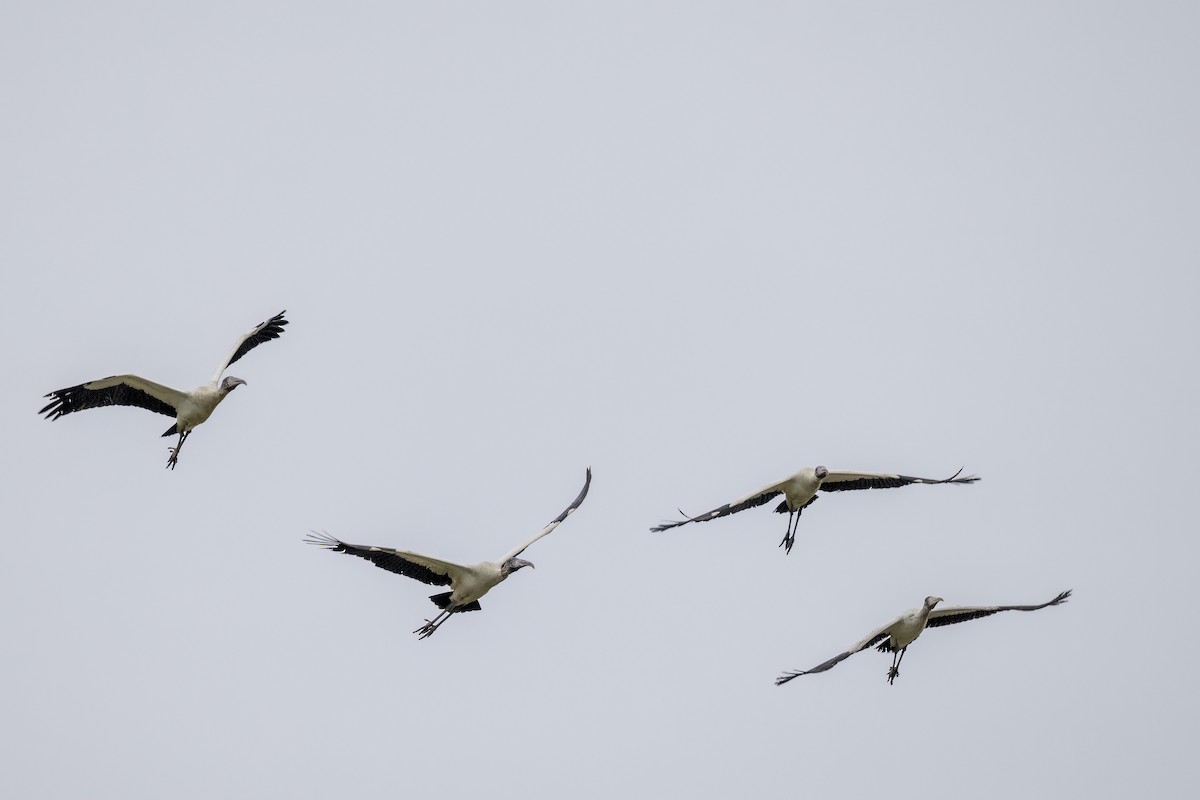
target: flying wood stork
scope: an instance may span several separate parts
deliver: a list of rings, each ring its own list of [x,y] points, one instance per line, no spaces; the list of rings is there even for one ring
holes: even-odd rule
[[[947,479],[932,479],[895,474],[840,471],[832,471],[823,466],[805,468],[788,477],[773,483],[728,504],[684,520],[667,522],[651,528],[652,532],[660,532],[693,522],[708,521],[762,505],[782,494],[785,499],[774,509],[778,513],[789,513],[786,535],[780,544],[788,554],[793,546],[801,512],[817,499],[817,491],[839,491],[898,487],[913,484],[969,484],[980,480],[975,476],[959,477],[962,469]]]
[[[888,673],[888,681],[891,685],[898,675],[898,668],[907,648],[926,628],[943,626],[980,618],[1004,611],[1033,611],[1065,603],[1071,594],[1071,590],[1066,590],[1048,602],[1037,605],[986,606],[970,607],[948,607],[934,609],[943,599],[935,596],[926,597],[922,606],[907,611],[885,625],[877,629],[846,651],[809,670],[799,671],[787,671],[776,679],[776,685],[781,685],[799,676],[828,670],[853,654],[874,646],[881,652],[893,652],[893,661]]]
[[[533,563],[517,557],[531,544],[550,533],[582,504],[590,487],[591,471],[588,467],[582,490],[567,508],[531,538],[496,561],[487,561],[472,565],[461,565],[411,552],[371,546],[349,544],[327,534],[312,532],[304,541],[338,552],[350,554],[372,561],[376,566],[434,586],[451,586],[451,591],[430,596],[431,601],[443,611],[414,631],[421,640],[431,635],[454,613],[481,610],[479,600],[490,590],[523,567],[533,567]]]
[[[180,435],[177,445],[169,450],[168,468],[174,470],[182,446],[192,429],[207,420],[221,401],[237,386],[246,384],[245,380],[231,376],[220,378],[225,370],[259,344],[279,337],[288,323],[282,312],[258,325],[241,336],[218,366],[209,383],[187,392],[162,385],[136,375],[117,375],[58,390],[44,396],[53,400],[38,412],[51,421],[69,413],[102,406],[119,405],[134,406],[176,418],[176,423],[162,436]]]

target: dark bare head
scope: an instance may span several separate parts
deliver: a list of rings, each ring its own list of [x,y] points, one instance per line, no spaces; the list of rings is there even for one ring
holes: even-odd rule
[[[226,395],[239,385],[246,385],[247,382],[239,378],[231,376],[227,376],[223,380],[219,388]]]
[[[515,557],[510,558],[501,565],[501,573],[502,579],[524,567],[534,567],[534,564],[526,560]]]
[[[828,474],[828,469],[824,466],[817,466],[814,471],[816,477],[820,480],[824,480]]]
[[[924,605],[928,610],[932,610],[937,604],[943,601],[943,598],[935,596],[927,596],[924,601]]]

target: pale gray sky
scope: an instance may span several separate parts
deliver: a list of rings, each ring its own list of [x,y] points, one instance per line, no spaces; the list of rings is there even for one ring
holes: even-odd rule
[[[862,797],[1191,797],[1197,731],[1193,473],[1197,420],[1198,9],[1187,3],[537,3],[10,3],[0,26],[0,260],[6,266],[0,313],[7,365],[0,401],[6,522],[0,572],[0,796],[105,798],[318,797]],[[127,371],[186,389],[204,382],[238,333],[286,307],[291,326],[230,370],[247,381],[189,441],[176,472],[165,472],[167,419],[136,409],[97,409],[49,423],[34,414],[48,390]],[[409,633],[433,611],[430,587],[300,543],[307,530],[469,562],[496,557],[538,529],[573,498],[589,464],[596,476],[584,508],[525,554],[535,563],[424,642]],[[792,556],[777,550],[784,520],[764,509],[660,535],[646,530],[681,507],[695,513],[813,464],[941,477],[963,465],[983,483],[828,496],[805,513]],[[816,665],[932,592],[952,604],[1041,602],[1072,587],[1069,605],[931,631],[910,650],[896,686],[886,685],[887,657],[871,652],[776,689],[779,671]]]

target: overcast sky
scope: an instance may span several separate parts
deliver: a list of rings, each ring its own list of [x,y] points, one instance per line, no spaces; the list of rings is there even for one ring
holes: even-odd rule
[[[628,797],[1192,797],[1198,731],[1194,456],[1197,442],[1197,215],[1200,209],[1197,7],[1186,3],[7,3],[0,17],[0,223],[4,544],[0,565],[0,796],[29,798]],[[292,325],[230,370],[246,381],[191,438],[175,472],[165,470],[168,418],[131,408],[96,409],[48,423],[35,413],[50,390],[125,371],[184,389],[204,383],[239,333],[285,308]],[[498,557],[540,528],[574,497],[590,464],[593,490],[580,511],[524,554],[533,563],[425,642],[414,638],[436,589],[300,542],[309,530],[469,563]],[[785,521],[765,508],[657,535],[647,529],[682,508],[694,514],[814,465],[942,477],[965,465],[982,483],[828,495],[805,512],[790,557],[777,548]],[[891,658],[871,651],[777,689],[774,676],[820,663],[931,593],[951,604],[1040,603],[1071,587],[1070,604],[930,631],[910,649],[894,687],[884,677]]]

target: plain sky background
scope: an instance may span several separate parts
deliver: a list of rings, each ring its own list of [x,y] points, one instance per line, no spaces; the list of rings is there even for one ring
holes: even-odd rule
[[[3,549],[0,566],[0,796],[16,798],[637,797],[1191,797],[1196,785],[1195,500],[1200,11],[1194,3],[6,3],[0,9],[0,292]],[[50,390],[125,371],[186,389],[203,383],[239,333],[286,307],[292,325],[230,370],[247,381],[189,441],[176,472],[165,471],[168,419],[137,409],[97,409],[49,423],[35,414]],[[437,589],[301,543],[307,530],[469,562],[497,557],[541,527],[574,497],[590,464],[596,476],[584,507],[525,554],[534,563],[425,642],[413,637]],[[680,507],[695,514],[814,464],[943,478],[963,464],[981,484],[828,495],[804,514],[792,555],[777,549],[785,519],[764,509],[659,535],[647,530]],[[932,592],[952,604],[1036,603],[1070,587],[1069,605],[931,631],[910,650],[895,686],[885,683],[888,657],[871,652],[776,689],[777,673],[816,665]]]

